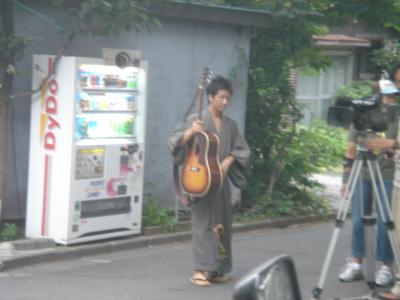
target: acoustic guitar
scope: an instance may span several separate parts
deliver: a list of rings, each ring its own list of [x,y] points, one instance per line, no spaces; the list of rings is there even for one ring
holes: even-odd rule
[[[184,161],[180,176],[182,189],[187,195],[198,198],[207,196],[217,192],[222,188],[223,178],[219,160],[220,142],[218,135],[217,134],[205,131],[201,131],[193,136],[188,143],[188,150],[186,159]],[[202,111],[204,90],[209,83],[212,72],[208,69],[204,69],[202,77],[197,87],[196,91],[195,100],[198,105],[198,119],[202,121]]]

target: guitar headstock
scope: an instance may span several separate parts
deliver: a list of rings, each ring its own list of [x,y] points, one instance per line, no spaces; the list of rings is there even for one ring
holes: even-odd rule
[[[210,68],[204,68],[202,74],[201,78],[199,82],[198,87],[201,89],[206,89],[207,87],[210,83],[214,76],[214,74]]]

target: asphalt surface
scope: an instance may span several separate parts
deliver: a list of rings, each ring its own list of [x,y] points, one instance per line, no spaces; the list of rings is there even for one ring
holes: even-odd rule
[[[42,300],[51,299],[64,300],[68,299],[131,300],[199,299],[232,299],[233,289],[238,280],[253,268],[271,258],[284,253],[294,257],[303,298],[311,299],[311,289],[318,284],[319,275],[333,228],[333,222],[328,223],[317,223],[280,229],[269,229],[235,234],[233,243],[234,257],[234,268],[231,274],[231,282],[206,288],[193,286],[189,281],[192,265],[191,242],[178,242],[129,250],[118,251],[108,254],[85,257],[42,264],[13,269],[0,273],[0,300]],[[349,254],[350,224],[346,224],[341,234],[327,279],[322,299],[360,296],[368,293],[368,289],[363,281],[352,283],[340,283],[337,279],[337,274]]]

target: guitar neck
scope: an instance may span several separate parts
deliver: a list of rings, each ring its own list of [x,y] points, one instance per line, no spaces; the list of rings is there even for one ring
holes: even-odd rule
[[[202,120],[203,101],[204,88],[198,86],[196,92],[196,100],[198,107],[198,119],[201,120]]]

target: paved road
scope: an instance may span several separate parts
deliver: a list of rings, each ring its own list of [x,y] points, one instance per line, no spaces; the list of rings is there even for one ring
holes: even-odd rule
[[[312,179],[318,182],[324,187],[319,193],[323,195],[329,202],[332,208],[338,210],[340,209],[341,199],[338,195],[340,195],[340,191],[342,184],[342,173],[326,173],[324,174],[313,174]]]
[[[237,234],[234,238],[234,270],[231,274],[233,281],[223,285],[215,285],[210,288],[201,288],[191,285],[189,280],[191,265],[191,243],[177,243],[127,251],[116,252],[112,254],[79,258],[72,260],[21,268],[0,274],[0,299],[5,300],[68,300],[92,299],[109,300],[156,300],[175,299],[180,300],[231,299],[235,283],[252,268],[278,254],[287,253],[294,257],[298,272],[303,299],[311,299],[310,289],[317,283],[321,266],[333,228],[332,222],[290,227],[285,229],[264,230]],[[350,233],[348,223],[341,235],[329,274],[323,298],[341,296],[346,297],[363,295],[368,292],[363,282],[348,284],[339,283],[335,277],[347,255]]]

